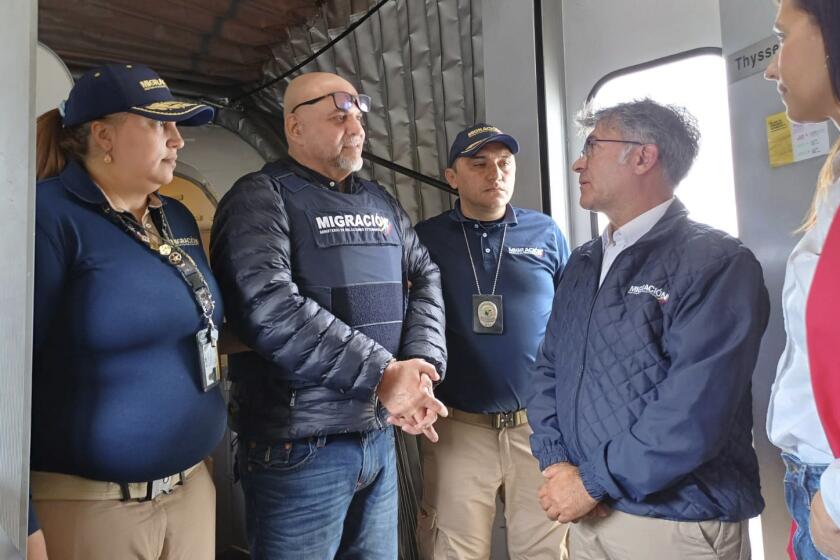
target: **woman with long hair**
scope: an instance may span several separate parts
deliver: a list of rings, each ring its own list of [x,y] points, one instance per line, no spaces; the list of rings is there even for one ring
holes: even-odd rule
[[[835,218],[840,201],[840,145],[838,141],[828,155],[819,179],[811,210],[803,228],[804,234],[788,259],[783,299],[787,344],[779,364],[768,413],[767,427],[770,440],[781,449],[786,468],[785,483],[786,502],[795,523],[791,541],[791,555],[799,560],[840,558],[840,539],[836,530],[840,522],[840,460],[840,418],[840,332],[835,321],[840,314],[840,298],[836,293],[840,282],[840,223]],[[840,127],[840,3],[836,0],[781,0],[775,25],[781,47],[764,76],[776,82],[790,120],[797,122],[819,122],[830,120]]]
[[[214,111],[208,106],[175,100],[165,82],[153,71],[141,65],[111,64],[92,69],[78,80],[62,106],[39,117],[37,125],[37,157],[33,388],[31,456],[31,496],[35,514],[30,523],[30,534],[42,529],[49,559],[210,559],[214,557],[215,489],[203,460],[222,439],[226,411],[219,389],[215,343],[222,312],[218,288],[203,253],[196,221],[183,205],[156,192],[173,179],[178,150],[185,145],[175,125],[199,125],[211,121]]]

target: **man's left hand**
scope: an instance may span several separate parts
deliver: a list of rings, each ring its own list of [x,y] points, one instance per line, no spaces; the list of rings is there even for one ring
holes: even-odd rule
[[[819,551],[824,555],[834,559],[840,559],[840,530],[826,510],[822,498],[821,494],[818,490],[811,503],[810,524],[811,532],[814,543]]]
[[[557,463],[546,468],[542,473],[546,479],[539,491],[538,495],[541,505],[549,519],[556,520],[560,522],[576,522],[594,510],[599,503],[590,496],[584,487],[577,467],[569,463]]]

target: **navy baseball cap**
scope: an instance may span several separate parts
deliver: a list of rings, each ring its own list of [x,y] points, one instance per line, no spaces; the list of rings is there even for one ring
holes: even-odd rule
[[[503,132],[496,127],[485,123],[478,123],[459,132],[451,146],[449,153],[448,167],[452,167],[456,159],[460,157],[472,157],[488,143],[493,142],[500,142],[509,148],[512,154],[518,153],[519,147],[517,140],[510,135]]]
[[[175,99],[168,87],[158,74],[146,66],[135,64],[107,64],[88,71],[76,81],[67,99],[59,109],[62,116],[64,127],[73,127],[114,113],[129,112],[160,121],[173,121],[186,126],[206,124],[213,119],[214,111],[210,106]]]

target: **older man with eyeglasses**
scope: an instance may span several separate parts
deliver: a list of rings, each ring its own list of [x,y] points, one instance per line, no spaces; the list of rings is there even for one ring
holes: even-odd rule
[[[433,395],[432,382],[440,379],[446,364],[443,303],[439,271],[418,239],[404,210],[381,186],[354,175],[362,168],[363,118],[372,101],[338,75],[312,72],[290,82],[284,97],[284,122],[290,157],[241,178],[219,204],[212,233],[211,261],[225,297],[229,326],[253,351],[230,356],[229,368],[233,386],[230,408],[232,429],[239,434],[237,461],[246,499],[246,516],[251,559],[365,558],[375,560],[394,560],[397,556],[397,476],[392,424],[436,442],[435,419],[448,411]]]
[[[602,235],[573,251],[558,287],[544,340],[536,360],[534,392],[528,403],[532,450],[546,479],[538,495],[548,517],[573,524],[568,535],[571,560],[671,560],[676,558],[742,560],[750,558],[747,521],[763,509],[756,456],[752,447],[751,377],[770,309],[759,261],[737,239],[687,218],[687,210],[673,194],[697,155],[699,135],[692,117],[683,110],[642,99],[584,115],[580,123],[591,132],[573,169],[579,174],[581,207],[606,214],[610,222]]]

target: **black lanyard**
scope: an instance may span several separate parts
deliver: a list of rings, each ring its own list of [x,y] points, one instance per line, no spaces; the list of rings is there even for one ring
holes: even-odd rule
[[[162,229],[162,235],[147,231],[132,217],[126,217],[123,213],[114,210],[105,204],[102,209],[106,217],[175,268],[189,287],[205,321],[207,327],[215,328],[212,318],[215,307],[215,303],[209,285],[191,256],[173,242],[174,236],[163,209],[159,207]],[[160,241],[155,248],[152,241]]]

